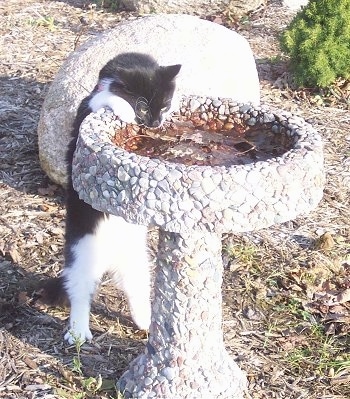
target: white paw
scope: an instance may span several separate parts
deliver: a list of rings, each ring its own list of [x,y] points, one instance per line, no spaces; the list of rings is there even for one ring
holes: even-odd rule
[[[80,342],[91,341],[92,339],[92,334],[89,328],[81,330],[70,328],[64,336],[64,340],[68,342],[71,345],[75,344],[78,340]]]
[[[125,101],[122,103],[118,101],[118,104],[114,105],[112,102],[111,106],[110,106],[114,114],[120,118],[123,122],[128,123],[135,123],[135,116],[136,116],[134,111],[130,104]]]
[[[135,118],[136,116],[133,108],[127,101],[120,97],[116,95],[109,92],[107,88],[97,93],[93,96],[89,102],[89,105],[93,112],[97,112],[99,109],[109,107],[113,112],[113,113],[126,123],[135,123]]]

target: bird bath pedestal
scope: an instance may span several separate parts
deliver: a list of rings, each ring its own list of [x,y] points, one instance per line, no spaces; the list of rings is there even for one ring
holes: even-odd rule
[[[215,121],[221,126],[267,131],[270,142],[283,147],[283,151],[262,155],[257,153],[243,160],[237,158],[232,165],[189,165],[138,155],[115,145],[111,140],[125,125],[108,110],[89,115],[82,123],[73,165],[73,184],[81,198],[98,210],[123,217],[130,223],[158,226],[160,230],[151,323],[145,352],[134,360],[118,382],[118,388],[125,398],[200,399],[206,398],[225,399],[242,398],[246,385],[246,377],[226,351],[223,343],[221,290],[223,267],[221,256],[221,233],[252,231],[289,220],[316,207],[322,196],[324,183],[322,142],[316,131],[302,119],[285,112],[275,113],[262,106],[239,105],[228,99],[214,99],[192,97],[183,99],[179,114],[186,118],[196,117],[209,124]]]

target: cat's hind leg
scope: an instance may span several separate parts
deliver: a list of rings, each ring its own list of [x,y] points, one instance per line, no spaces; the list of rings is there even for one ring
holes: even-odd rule
[[[126,294],[132,318],[138,327],[145,330],[149,328],[151,320],[151,303],[150,299],[151,283],[151,277],[147,245],[147,228],[144,226],[130,224],[122,220],[118,230],[121,232],[122,237],[119,238],[120,245],[114,261],[113,275],[113,279],[119,289],[120,289]]]
[[[120,288],[123,290],[127,297],[131,315],[133,320],[140,329],[144,330],[148,330],[151,322],[151,313],[150,288],[149,273],[144,265],[139,265],[139,267],[135,268],[133,273],[130,269],[130,272],[123,276]]]

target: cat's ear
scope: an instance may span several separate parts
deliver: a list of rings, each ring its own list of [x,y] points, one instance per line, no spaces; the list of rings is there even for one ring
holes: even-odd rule
[[[165,66],[161,66],[160,69],[163,76],[163,77],[169,81],[172,81],[176,76],[179,72],[181,68],[181,65],[179,64],[175,64],[177,65]]]

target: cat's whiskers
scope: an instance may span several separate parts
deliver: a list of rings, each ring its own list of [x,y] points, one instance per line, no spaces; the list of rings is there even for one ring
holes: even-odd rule
[[[144,97],[138,97],[136,101],[135,108],[135,113],[138,118],[142,120],[144,119],[144,118],[147,114],[151,117],[152,117],[148,100]]]
[[[144,107],[145,110],[148,110],[149,109],[149,105],[148,100],[144,97],[138,97],[136,101],[136,108],[140,105]]]

